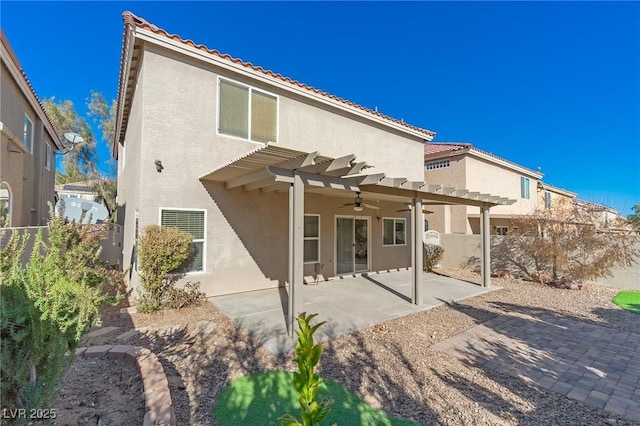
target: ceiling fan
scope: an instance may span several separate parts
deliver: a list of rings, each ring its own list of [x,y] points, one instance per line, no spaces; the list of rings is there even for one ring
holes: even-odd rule
[[[370,209],[377,210],[381,209],[377,206],[373,205],[364,203],[361,197],[360,196],[360,192],[356,192],[356,196],[354,202],[350,203],[346,203],[339,207],[340,208],[349,207],[347,206],[352,206],[354,211],[360,212],[361,211],[365,208]]]

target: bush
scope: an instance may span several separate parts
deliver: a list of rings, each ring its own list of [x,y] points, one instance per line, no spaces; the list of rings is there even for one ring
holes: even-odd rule
[[[99,259],[101,230],[91,225],[82,225],[70,222],[62,218],[52,218],[49,223],[49,237],[45,240],[40,232],[36,235],[31,256],[26,265],[22,265],[22,257],[28,238],[27,234],[13,233],[0,255],[0,308],[2,313],[0,323],[1,343],[0,362],[0,405],[7,409],[37,409],[50,407],[53,403],[55,386],[73,359],[73,354],[83,334],[90,326],[100,323],[99,308],[107,304],[117,304],[122,297],[119,291],[123,285],[123,273],[107,269]]]
[[[165,294],[179,278],[177,274],[172,275],[189,257],[193,236],[189,233],[173,227],[162,227],[158,225],[149,225],[144,228],[138,243],[138,252],[140,275],[143,291],[139,294],[138,311],[145,313],[155,312],[161,307]]]
[[[184,307],[197,305],[198,304],[205,300],[206,295],[198,289],[200,286],[199,282],[194,283],[188,282],[184,288],[179,288],[171,287],[165,293],[162,305],[171,309],[180,309]]]
[[[444,249],[440,246],[435,244],[423,244],[423,254],[424,252],[423,261],[423,269],[428,272],[432,272],[434,268],[438,265],[442,258],[444,253]]]

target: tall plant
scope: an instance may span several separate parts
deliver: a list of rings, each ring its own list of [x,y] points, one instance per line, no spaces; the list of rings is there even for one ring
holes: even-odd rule
[[[180,267],[189,257],[193,235],[177,228],[154,225],[148,225],[143,230],[138,242],[138,252],[140,275],[143,291],[140,295],[138,311],[150,313],[159,309],[163,301],[164,293],[170,288],[173,282],[171,273]]]
[[[316,314],[307,315],[305,311],[296,318],[299,328],[295,351],[297,356],[295,360],[298,366],[298,372],[294,373],[293,383],[298,394],[301,413],[301,419],[299,420],[289,413],[279,418],[280,424],[284,426],[312,426],[317,425],[327,416],[334,401],[330,398],[325,398],[321,402],[316,401],[318,388],[321,383],[320,376],[314,371],[319,361],[323,350],[323,345],[314,343],[314,333],[326,322],[321,322],[311,326],[310,321],[318,315]]]
[[[36,409],[51,406],[55,386],[73,358],[73,353],[85,331],[92,325],[100,323],[99,308],[106,304],[118,302],[121,297],[118,291],[123,285],[123,273],[106,268],[99,259],[100,245],[100,232],[90,225],[81,225],[59,217],[49,220],[48,237],[43,236],[41,231],[36,234],[31,255],[25,266],[22,259],[29,237],[15,231],[0,254],[0,330],[2,341],[0,356],[0,384],[1,404],[2,408],[17,408]]]

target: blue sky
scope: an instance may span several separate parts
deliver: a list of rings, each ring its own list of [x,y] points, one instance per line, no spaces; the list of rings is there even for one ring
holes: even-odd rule
[[[30,80],[41,98],[71,99],[82,113],[91,89],[101,92],[110,100],[116,97],[123,28],[122,12],[128,10],[167,31],[298,80],[328,92],[437,133],[435,141],[462,141],[533,169],[540,167],[547,183],[576,192],[580,198],[618,208],[625,216],[640,199],[640,2],[330,2],[326,3],[304,2],[28,2],[3,0],[0,4],[0,22]],[[106,147],[99,152],[103,161],[109,157]]]

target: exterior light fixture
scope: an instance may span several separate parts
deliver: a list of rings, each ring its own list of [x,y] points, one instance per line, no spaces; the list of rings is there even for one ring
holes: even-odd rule
[[[164,168],[161,162],[161,160],[155,160],[155,164],[157,172],[162,172],[163,168]]]
[[[359,194],[358,192],[354,202],[353,210],[357,212],[361,212],[363,209],[362,203],[362,199]]]

